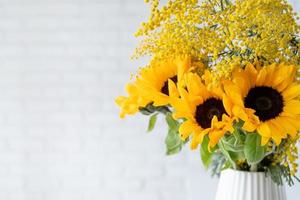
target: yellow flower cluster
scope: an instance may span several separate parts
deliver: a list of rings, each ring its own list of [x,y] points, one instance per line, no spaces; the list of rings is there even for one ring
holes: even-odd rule
[[[299,46],[299,40],[296,36],[300,29],[296,22],[297,18],[290,5],[285,0],[237,0],[233,3],[229,0],[206,0],[202,1],[192,0],[169,0],[165,6],[159,6],[159,0],[150,0],[152,5],[151,14],[148,22],[142,24],[141,28],[137,31],[136,36],[143,37],[140,46],[136,49],[135,57],[146,55],[151,55],[154,59],[169,58],[175,55],[189,53],[194,60],[201,60],[208,67],[213,69],[217,80],[224,76],[228,77],[232,70],[232,64],[236,63],[242,66],[258,61],[262,62],[266,64],[283,62],[293,64],[298,64],[300,59],[298,50]]]
[[[280,148],[280,153],[275,154],[274,156],[273,165],[281,164],[281,162],[284,166],[289,167],[291,176],[294,176],[298,170],[298,165],[297,161],[299,156],[298,155],[298,149],[297,144],[300,138],[298,134],[296,138],[288,138],[282,146],[281,150]]]
[[[201,36],[197,33],[200,29],[194,25],[200,23],[199,9],[197,7],[198,0],[191,0],[169,1],[165,6],[160,9],[158,8],[159,2],[158,0],[153,0],[151,3],[151,13],[149,22],[142,24],[141,28],[137,31],[136,36],[145,36],[144,40],[141,41],[140,47],[136,49],[135,57],[149,54],[155,57],[153,59],[162,58],[168,58],[183,54],[196,55],[192,57],[197,58],[201,56],[197,49],[201,48],[201,44],[197,44],[199,39],[205,41],[205,35]],[[177,20],[173,20],[174,17]]]
[[[145,67],[140,69],[133,81],[126,86],[127,96],[117,97],[116,102],[121,108],[120,116],[131,115],[143,110],[152,109],[150,113],[158,112],[161,107],[166,108],[167,116],[172,118],[176,122],[175,129],[168,132],[179,134],[183,141],[191,140],[190,144],[192,149],[197,148],[205,140],[209,149],[215,148],[217,144],[222,143],[222,139],[241,134],[246,137],[255,135],[261,142],[262,148],[272,146],[270,155],[274,155],[272,162],[288,167],[291,175],[295,174],[298,168],[296,161],[298,157],[298,151],[296,144],[299,139],[300,123],[300,85],[296,78],[300,76],[299,68],[300,60],[300,41],[297,35],[300,31],[300,27],[297,23],[297,16],[293,11],[291,6],[284,0],[168,0],[165,5],[160,5],[160,0],[146,0],[151,6],[151,12],[149,20],[141,25],[140,29],[136,33],[136,37],[143,37],[133,57],[137,58],[145,55],[151,56],[151,62]],[[236,160],[236,164],[246,168],[256,162],[249,162],[245,154],[240,160]],[[273,152],[274,146],[281,151]],[[245,141],[238,141],[244,145]],[[258,166],[250,166],[254,169]]]

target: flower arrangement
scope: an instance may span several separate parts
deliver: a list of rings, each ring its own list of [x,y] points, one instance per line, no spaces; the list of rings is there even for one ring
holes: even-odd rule
[[[300,62],[300,41],[298,35],[300,27],[297,23],[298,17],[289,4],[284,0],[169,0],[162,6],[158,0],[146,0],[151,6],[151,12],[149,20],[141,25],[135,36],[142,38],[133,57],[150,56],[150,61],[146,66],[142,67],[139,71],[126,86],[127,96],[120,96],[115,100],[121,109],[120,116],[131,115],[139,113],[150,116],[148,129],[150,132],[154,128],[158,113],[164,115],[169,129],[165,141],[168,155],[178,153],[188,142],[192,150],[199,149],[204,166],[211,170],[213,174],[218,174],[224,169],[229,168],[246,171],[259,171],[264,172],[272,178],[275,183],[282,184],[284,180],[291,186],[298,179],[295,175],[298,168],[297,160],[298,156],[297,143],[299,139],[300,123],[300,85],[298,81],[298,69]]]

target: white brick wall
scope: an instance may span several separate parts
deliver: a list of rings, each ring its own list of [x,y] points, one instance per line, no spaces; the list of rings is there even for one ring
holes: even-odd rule
[[[164,156],[164,140],[165,128],[161,123],[154,133],[148,134],[145,131],[147,120],[138,116],[120,120],[118,116],[118,110],[113,101],[114,97],[123,93],[123,86],[128,81],[130,72],[134,71],[143,61],[130,62],[129,57],[137,42],[131,35],[148,13],[148,9],[141,0],[0,0],[0,199],[7,200],[193,200],[212,200],[216,189],[217,179],[211,179],[202,167],[198,153],[186,150],[178,156],[168,157]],[[291,200],[300,195],[300,184],[289,190],[289,195]]]

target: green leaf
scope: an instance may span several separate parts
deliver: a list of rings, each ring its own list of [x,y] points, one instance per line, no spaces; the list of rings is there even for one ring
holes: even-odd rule
[[[220,140],[218,144],[219,148],[224,156],[226,157],[227,161],[229,161],[231,165],[235,170],[236,168],[236,164],[232,158],[230,154],[226,149],[224,145],[224,141],[223,143],[224,138],[220,139]]]
[[[154,129],[157,119],[157,117],[158,113],[157,113],[153,115],[152,115],[149,120],[148,127],[147,131],[150,132]]]
[[[219,151],[215,151],[212,157],[212,161],[210,167],[212,177],[213,176],[219,176],[221,172],[224,168],[228,168],[227,167],[226,163],[228,163],[224,155]],[[228,167],[230,167],[229,165]]]
[[[157,108],[156,106],[156,111],[161,113],[165,115],[168,115],[166,114],[171,113],[170,108],[169,110],[168,106],[158,106]]]
[[[171,113],[168,113],[165,118],[169,128],[167,138],[166,136],[165,142],[167,150],[166,154],[168,155],[172,155],[177,153],[180,152],[184,143],[182,140],[178,131],[180,125],[179,122],[172,117]]]
[[[230,156],[235,163],[239,160],[245,160],[245,157],[244,152],[229,152]]]
[[[200,148],[200,153],[202,162],[206,169],[210,166],[211,162],[212,162],[213,152],[214,149],[210,151],[208,149],[209,139],[206,135],[203,140]]]
[[[166,143],[167,150],[166,154],[168,155],[172,155],[177,153],[181,151],[183,143],[178,132],[175,132],[171,130],[169,130],[168,134],[165,140],[165,145]]]
[[[290,186],[292,186],[295,184],[294,181],[294,180],[300,182],[299,178],[298,178],[295,176],[291,176],[290,169],[288,166],[286,166],[279,164],[275,164],[277,165],[270,165],[267,167],[267,171],[266,171],[268,176],[270,176],[273,181],[274,182],[278,185],[283,185],[284,181]]]
[[[228,137],[223,139],[223,143],[224,147],[227,151],[238,152],[243,152],[244,148],[244,145],[232,135],[231,135]]]
[[[174,119],[173,118],[171,114],[170,113],[166,115],[166,121],[168,125],[169,129],[176,131],[178,130],[179,126],[179,122]]]
[[[154,106],[150,103],[147,105],[145,106],[147,107],[140,107],[139,109],[140,113],[142,113],[144,115],[150,115],[154,113],[155,111],[155,110]]]
[[[267,171],[268,173],[266,174],[270,175],[270,176],[274,183],[279,184],[277,185],[282,185],[283,183],[282,175],[282,171],[279,165],[272,165],[268,166],[268,171]]]
[[[228,161],[226,161],[220,170],[222,171],[230,168],[231,167],[231,163]]]
[[[139,109],[140,113],[144,114],[145,115],[150,115],[156,112],[162,113],[162,114],[166,115],[171,112],[168,106],[154,106],[152,102],[148,104],[144,107],[140,107]]]
[[[256,133],[250,133],[246,135],[246,138],[244,148],[244,153],[247,161],[250,165],[257,164],[261,161],[262,161],[265,156],[265,151],[266,151],[264,146],[261,146],[261,137]]]
[[[245,139],[245,133],[243,132],[242,127],[244,123],[244,121],[240,120],[239,121],[235,123],[233,127],[234,127],[234,130],[232,134],[236,139],[239,143],[243,143]]]

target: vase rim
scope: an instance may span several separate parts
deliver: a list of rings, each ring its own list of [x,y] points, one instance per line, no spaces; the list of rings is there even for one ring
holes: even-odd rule
[[[225,171],[234,172],[248,174],[265,174],[265,172],[257,172],[245,171],[233,169],[229,168],[229,169],[222,170]]]

